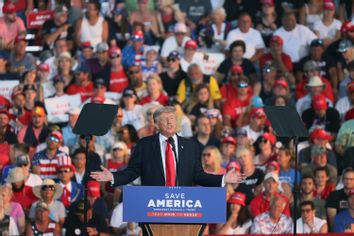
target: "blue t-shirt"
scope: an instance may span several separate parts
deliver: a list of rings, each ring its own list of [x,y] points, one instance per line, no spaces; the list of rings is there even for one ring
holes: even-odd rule
[[[286,171],[280,171],[279,178],[280,182],[285,182],[290,184],[291,188],[294,188],[295,176],[295,170],[292,168],[290,168]],[[301,181],[301,175],[298,171],[297,176],[297,183],[298,185]]]
[[[336,215],[334,221],[334,232],[341,233],[339,232],[344,232],[347,227],[351,227],[351,224],[354,224],[354,218],[349,214],[349,210],[344,210]]]

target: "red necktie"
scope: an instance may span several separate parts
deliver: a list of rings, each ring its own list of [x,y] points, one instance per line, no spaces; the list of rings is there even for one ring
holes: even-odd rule
[[[175,186],[176,181],[176,172],[174,160],[171,144],[166,140],[166,161],[166,186]]]
[[[68,187],[64,186],[63,193],[61,198],[62,202],[66,209],[67,208],[70,206],[70,197],[71,193],[70,192],[67,188]]]

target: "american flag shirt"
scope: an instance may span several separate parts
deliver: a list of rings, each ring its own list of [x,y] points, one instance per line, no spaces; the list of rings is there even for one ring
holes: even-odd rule
[[[64,153],[62,151],[58,150],[54,158],[51,159],[50,160],[46,154],[46,149],[44,150],[36,153],[33,157],[32,162],[32,166],[40,166],[40,176],[43,180],[48,178],[56,180],[58,179],[57,174],[58,159],[57,156],[62,153]]]

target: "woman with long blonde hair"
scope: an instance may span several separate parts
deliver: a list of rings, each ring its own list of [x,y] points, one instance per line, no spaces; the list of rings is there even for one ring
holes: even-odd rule
[[[209,146],[205,147],[202,153],[202,162],[203,168],[206,173],[215,174],[225,174],[225,170],[221,165],[222,159],[221,154],[218,148],[214,146]]]

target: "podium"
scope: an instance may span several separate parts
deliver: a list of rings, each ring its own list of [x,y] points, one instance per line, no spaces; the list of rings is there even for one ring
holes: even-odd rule
[[[123,189],[123,220],[126,222],[138,222],[143,223],[146,235],[153,236],[166,236],[189,235],[193,236],[202,235],[207,223],[226,223],[226,190],[223,188],[199,187],[166,187],[144,186],[125,186]]]

